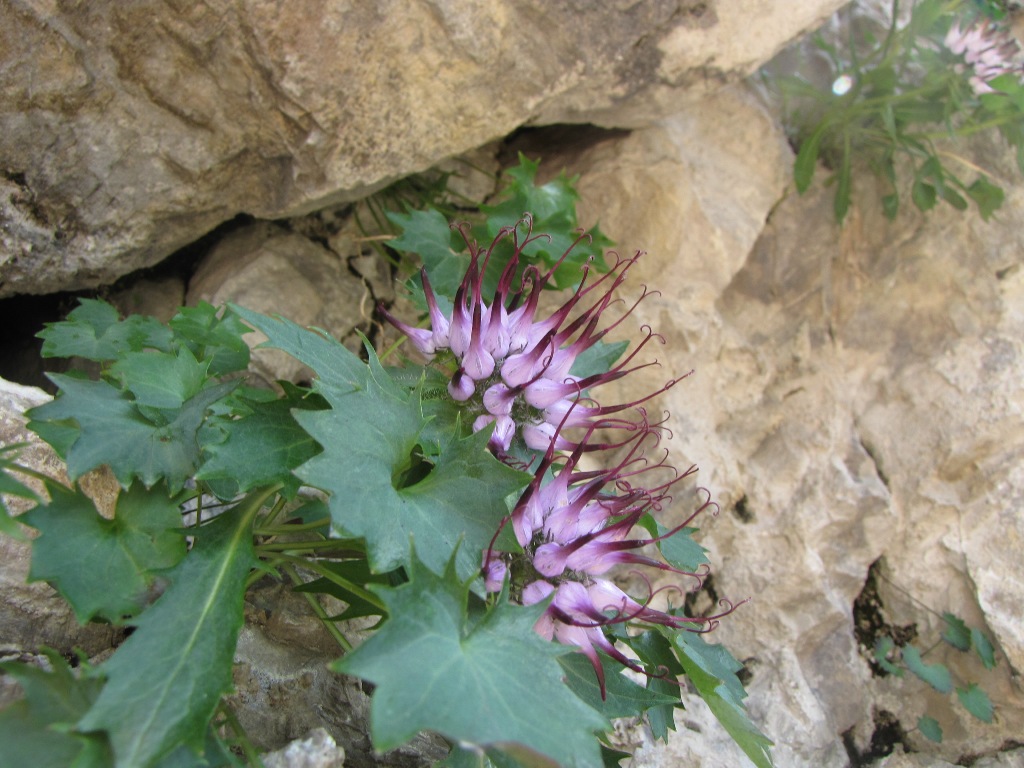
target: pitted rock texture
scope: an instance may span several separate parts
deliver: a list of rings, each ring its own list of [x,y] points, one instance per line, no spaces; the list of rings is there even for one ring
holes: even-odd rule
[[[647,250],[625,285],[626,307],[647,287],[656,290],[626,323],[638,339],[643,323],[662,334],[667,344],[650,348],[661,364],[621,379],[621,392],[601,391],[602,402],[631,401],[692,370],[696,371],[651,405],[671,411],[669,448],[676,466],[700,465],[698,482],[711,490],[722,512],[698,521],[710,554],[716,596],[751,600],[725,619],[710,639],[721,641],[748,667],[751,715],[774,741],[778,765],[812,768],[868,764],[903,746],[954,764],[965,755],[998,755],[1024,733],[1024,693],[1019,682],[1024,644],[1021,568],[1024,407],[1023,184],[1015,179],[997,219],[986,224],[973,212],[904,213],[894,222],[885,221],[868,173],[844,229],[835,225],[823,173],[803,198],[787,187],[791,156],[771,116],[743,92],[724,90],[703,105],[577,157],[569,171],[581,173],[582,220],[596,218],[624,254]],[[917,678],[874,677],[855,632],[855,605],[876,562],[883,619],[894,625],[915,625],[924,649],[939,641],[943,627],[935,612],[950,611],[986,632],[998,645],[995,671],[941,644],[927,659],[949,664],[959,685],[979,681],[999,713],[991,726],[976,721],[951,697],[934,694]],[[703,721],[698,701],[677,716],[679,728],[666,746],[644,743],[635,766],[682,764],[715,768],[744,764],[717,727]],[[1013,180],[1013,157],[996,143],[981,142],[966,151]],[[928,741],[914,728],[922,713],[938,719],[946,735],[941,746]],[[686,516],[694,499],[680,487],[666,516]]]
[[[701,0],[597,3],[458,0],[364,3],[341,0],[297,0],[284,5],[266,0],[146,0],[142,2],[65,4],[14,0],[0,10],[0,296],[90,288],[154,263],[240,213],[268,219],[291,216],[362,196],[396,179],[508,134],[523,124],[562,121],[641,126],[678,107],[683,92],[739,79],[840,5],[841,0],[814,0],[783,6],[764,0]]]

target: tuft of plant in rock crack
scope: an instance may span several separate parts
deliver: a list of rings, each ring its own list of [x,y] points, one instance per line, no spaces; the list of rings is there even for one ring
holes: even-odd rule
[[[68,485],[17,464],[11,449],[0,454],[0,492],[38,501],[17,520],[0,514],[4,532],[19,534],[19,522],[35,529],[30,577],[52,583],[82,621],[104,621],[134,629],[106,661],[74,672],[51,652],[48,669],[7,662],[2,669],[22,683],[26,699],[0,713],[0,732],[35,764],[157,768],[258,764],[259,757],[222,698],[231,690],[232,664],[247,586],[265,575],[294,583],[336,638],[342,655],[333,668],[375,683],[369,728],[377,750],[398,746],[423,729],[438,732],[453,746],[447,765],[600,765],[619,757],[607,737],[614,717],[646,717],[659,738],[668,734],[685,676],[756,766],[770,766],[769,741],[745,715],[738,661],[703,637],[735,606],[724,602],[716,616],[688,616],[682,596],[700,585],[709,568],[705,552],[691,537],[699,514],[717,509],[706,490],[690,487],[695,467],[679,472],[669,465],[664,420],[649,417],[646,397],[620,404],[600,400],[601,386],[645,366],[635,355],[662,337],[647,329],[633,353],[603,339],[632,309],[619,310],[617,294],[638,255],[596,267],[604,243],[575,233],[574,193],[564,176],[547,189],[534,186],[535,166],[524,160],[506,198],[474,226],[441,226],[432,212],[392,214],[404,233],[391,246],[422,257],[425,267],[408,285],[420,298],[429,326],[417,327],[385,314],[429,362],[389,368],[367,343],[363,360],[324,332],[234,306],[185,308],[166,325],[138,316],[123,319],[106,303],[90,300],[42,332],[45,356],[84,357],[100,365],[98,380],[54,374],[58,397],[30,411],[30,426],[66,462]],[[283,382],[275,393],[245,384],[250,328],[312,369],[317,375],[308,389]],[[102,515],[78,484],[84,474],[108,466],[122,488],[112,515]],[[345,618],[379,616],[375,632],[354,651],[345,635]],[[571,289],[562,306],[547,315],[538,309],[540,292],[548,286]],[[329,617],[317,598],[326,593],[349,606],[341,616]],[[682,523],[663,522],[673,495],[685,509]],[[534,204],[534,215],[508,217],[502,205]],[[618,565],[629,569],[636,592],[616,578]],[[28,476],[44,486],[39,495],[21,481]]]
[[[887,217],[895,219],[909,187],[910,202],[923,213],[943,202],[958,210],[966,210],[972,202],[986,221],[1002,205],[1001,168],[983,168],[949,150],[942,142],[994,130],[1015,150],[1019,168],[1024,173],[1024,50],[1012,31],[1005,3],[998,0],[893,0],[886,18],[875,23],[865,19],[849,26],[849,39],[832,43],[819,34],[815,39],[816,49],[831,67],[829,86],[825,90],[800,76],[775,77],[766,70],[761,74],[765,86],[783,98],[787,128],[798,151],[794,165],[795,186],[801,194],[809,188],[819,161],[831,171],[827,184],[834,185],[834,214],[841,224],[849,210],[854,174],[867,165],[889,189],[880,201]]]

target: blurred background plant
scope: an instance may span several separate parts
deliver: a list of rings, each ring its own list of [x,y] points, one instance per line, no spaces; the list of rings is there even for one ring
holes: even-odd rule
[[[834,213],[840,224],[849,210],[854,174],[869,168],[888,188],[881,201],[886,217],[895,218],[907,193],[917,209],[927,212],[941,200],[959,210],[966,210],[972,201],[987,221],[1003,202],[1004,169],[984,167],[957,152],[957,140],[996,129],[1015,150],[1018,168],[1024,173],[1024,51],[1013,29],[1022,22],[1020,5],[1012,0],[894,0],[878,4],[858,3],[844,17],[811,38],[817,71],[802,61],[796,73],[787,72],[787,61],[776,61],[761,71],[761,82],[769,93],[781,101],[787,133],[797,153],[793,176],[799,193],[809,189],[819,162],[831,172],[826,183],[834,187]]]

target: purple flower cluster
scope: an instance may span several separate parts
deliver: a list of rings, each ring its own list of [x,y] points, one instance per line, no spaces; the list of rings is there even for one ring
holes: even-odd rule
[[[602,406],[590,396],[590,390],[652,363],[630,367],[636,355],[651,339],[664,340],[646,326],[642,341],[627,358],[607,371],[581,377],[570,372],[576,359],[631,313],[648,292],[606,327],[600,328],[601,315],[618,301],[613,295],[640,254],[624,260],[617,257],[609,272],[592,281],[589,263],[572,295],[548,317],[538,320],[539,296],[571,249],[546,273],[531,264],[521,268],[523,250],[535,239],[529,218],[504,230],[486,250],[478,248],[463,228],[471,259],[450,314],[443,313],[424,270],[422,278],[431,327],[415,328],[382,311],[385,317],[405,334],[422,354],[446,366],[451,376],[447,392],[474,417],[474,432],[494,424],[490,448],[511,464],[509,449],[518,432],[528,448],[544,452],[531,482],[501,527],[511,525],[520,549],[515,552],[497,550],[498,531],[482,558],[486,591],[499,592],[508,584],[512,600],[526,606],[550,600],[535,628],[543,637],[578,647],[591,660],[603,691],[604,677],[599,652],[638,670],[605,634],[605,628],[631,621],[706,632],[735,607],[726,600],[717,616],[688,617],[667,606],[664,611],[653,606],[658,592],[680,592],[678,585],[656,591],[646,576],[634,571],[647,586],[642,600],[629,595],[607,576],[618,565],[650,568],[680,576],[694,589],[701,587],[707,566],[690,572],[651,556],[659,543],[687,528],[702,511],[718,508],[702,488],[698,492],[701,504],[685,521],[658,536],[636,535],[635,531],[654,526],[652,514],[666,506],[671,488],[697,471],[695,466],[680,474],[666,463],[668,452],[658,446],[665,433],[664,422],[652,423],[641,404],[678,382],[670,379],[660,390],[633,402]],[[504,239],[513,251],[488,302],[482,296],[487,265]],[[602,462],[588,461],[596,450],[613,457],[605,468],[587,469]],[[663,452],[660,461],[647,458],[652,449]]]
[[[996,92],[988,83],[1004,74],[1013,73],[1020,77],[1024,72],[1022,65],[1022,53],[1020,45],[1010,32],[989,19],[963,28],[959,21],[953,24],[945,38],[944,43],[947,48],[954,53],[962,56],[966,64],[971,70],[969,81],[975,93],[982,94]]]
[[[701,587],[708,566],[687,572],[650,555],[656,544],[686,529],[702,511],[718,509],[706,491],[700,488],[701,504],[680,524],[656,537],[634,535],[645,517],[662,509],[669,500],[668,490],[697,471],[693,465],[681,475],[665,463],[667,450],[660,461],[652,462],[644,454],[659,443],[664,430],[661,424],[650,424],[643,409],[637,409],[641,419],[621,442],[603,445],[622,456],[611,468],[587,470],[579,467],[591,429],[568,456],[557,453],[552,443],[509,518],[522,552],[500,552],[491,547],[485,552],[483,570],[488,592],[500,591],[510,575],[513,599],[527,606],[551,598],[549,605],[535,627],[541,636],[578,647],[591,660],[603,691],[604,677],[598,651],[641,672],[604,634],[607,627],[631,621],[707,632],[736,607],[723,600],[723,611],[714,617],[692,617],[652,607],[658,591],[681,592],[677,585],[655,591],[643,573],[635,572],[648,586],[642,601],[630,596],[606,576],[617,565],[641,566],[669,572],[690,580],[692,591]],[[667,478],[645,488],[636,483],[658,473]]]
[[[632,307],[606,328],[598,328],[602,313],[618,301],[613,294],[642,253],[616,261],[609,271],[588,284],[592,268],[584,267],[581,282],[566,302],[544,319],[537,318],[541,292],[581,238],[546,273],[531,264],[521,269],[522,252],[530,243],[548,236],[532,234],[532,221],[527,217],[515,227],[504,228],[486,250],[479,248],[464,227],[460,229],[470,252],[469,266],[455,296],[453,308],[447,316],[440,308],[425,270],[421,274],[430,322],[429,329],[411,327],[381,308],[382,315],[405,335],[426,358],[448,364],[451,376],[447,390],[473,417],[474,432],[494,425],[490,444],[499,454],[508,451],[518,431],[528,448],[544,451],[554,439],[559,449],[571,449],[574,445],[555,431],[568,418],[567,426],[614,426],[619,423],[612,415],[638,404],[628,403],[602,407],[579,399],[582,392],[626,375],[637,368],[628,368],[636,353],[652,339],[662,339],[649,330],[632,354],[608,371],[580,378],[570,372],[577,358],[622,321]],[[511,244],[512,253],[488,302],[483,299],[483,284],[490,259],[505,240]]]

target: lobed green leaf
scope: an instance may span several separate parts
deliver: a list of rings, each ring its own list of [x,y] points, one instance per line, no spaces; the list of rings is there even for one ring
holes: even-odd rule
[[[221,442],[204,444],[204,461],[196,476],[199,480],[231,482],[236,493],[244,493],[262,485],[283,484],[283,494],[294,497],[300,484],[293,471],[321,451],[320,445],[300,427],[293,415],[293,410],[317,410],[327,407],[321,398],[294,391],[278,400],[264,403],[252,403],[252,413],[242,418],[218,421],[217,425],[224,435]]]
[[[965,622],[952,613],[944,612],[943,617],[945,628],[942,635],[942,639],[955,648],[962,651],[968,651],[971,647],[971,633]]]
[[[375,572],[388,572],[407,562],[409,535],[414,536],[420,558],[436,572],[442,571],[458,540],[464,541],[457,554],[457,572],[464,579],[479,571],[481,552],[488,546],[508,511],[505,497],[525,487],[530,477],[496,460],[486,448],[489,436],[485,430],[461,439],[459,424],[427,424],[420,401],[420,387],[411,392],[391,378],[370,350],[370,365],[360,361],[337,342],[279,319],[273,320],[242,311],[243,318],[266,334],[272,344],[295,356],[318,373],[313,388],[327,399],[331,410],[292,412],[299,425],[325,449],[294,471],[302,481],[331,493],[329,504],[336,536],[365,538],[370,565]],[[439,444],[424,439],[429,432]]]
[[[44,650],[52,670],[48,671],[26,664],[14,662],[0,663],[0,671],[17,679],[26,697],[0,711],[0,768],[102,768],[111,768],[114,758],[104,733],[75,733],[73,726],[99,695],[103,682],[95,673],[89,671],[77,677],[68,664],[56,651]]]
[[[896,646],[892,638],[888,636],[883,636],[876,639],[874,650],[874,658],[881,668],[897,677],[902,677],[904,673],[904,669],[896,665],[890,660],[889,656]]]
[[[963,706],[977,719],[986,723],[992,723],[994,715],[994,708],[987,694],[976,683],[971,683],[965,688],[957,688],[957,696]]]
[[[181,517],[177,501],[160,488],[148,490],[136,483],[118,496],[113,520],[102,518],[90,499],[79,490],[70,490],[56,483],[49,483],[50,502],[36,507],[23,515],[22,520],[42,534],[34,540],[29,579],[48,581],[65,597],[81,624],[98,617],[117,624],[143,607],[145,595],[157,572],[174,566],[185,555],[185,540],[181,530]]]
[[[106,302],[94,299],[80,299],[80,304],[64,321],[49,324],[36,336],[44,341],[41,352],[43,357],[78,357],[101,362],[117,359],[128,352],[148,348],[166,351],[170,349],[171,331],[154,318],[134,315],[122,321],[115,308]]]
[[[249,331],[240,318],[228,309],[221,311],[204,301],[195,307],[182,307],[168,323],[178,340],[185,344],[197,359],[207,361],[210,375],[219,376],[247,369],[250,357],[249,348],[242,336]]]
[[[984,176],[974,182],[967,190],[967,194],[977,205],[982,219],[986,221],[1002,206],[1004,199],[1004,193],[1002,188],[989,182]]]
[[[917,725],[918,729],[925,737],[934,742],[941,743],[943,738],[943,732],[941,727],[937,720],[929,716],[925,715],[919,718]]]
[[[164,478],[172,493],[180,490],[199,466],[200,452],[198,434],[209,408],[235,388],[238,382],[228,382],[207,387],[185,401],[179,409],[144,413],[129,396],[105,381],[89,381],[54,373],[50,377],[62,390],[55,400],[27,411],[30,428],[48,440],[55,436],[49,430],[55,425],[66,456],[68,476],[73,482],[89,471],[103,465],[109,465],[122,487],[128,487],[134,478],[139,478],[149,487]],[[77,426],[77,436],[70,430]]]
[[[375,683],[370,722],[374,746],[381,751],[400,745],[422,729],[437,731],[453,742],[482,751],[496,749],[516,755],[522,747],[568,766],[598,768],[601,759],[595,732],[608,727],[606,720],[572,693],[562,681],[563,670],[555,658],[569,652],[570,648],[541,640],[532,627],[547,606],[516,607],[507,602],[506,596],[474,621],[468,612],[469,586],[457,576],[453,556],[441,576],[434,573],[414,555],[410,556],[409,583],[394,589],[374,588],[384,601],[391,617],[372,637],[333,665],[336,671],[356,675]]]

